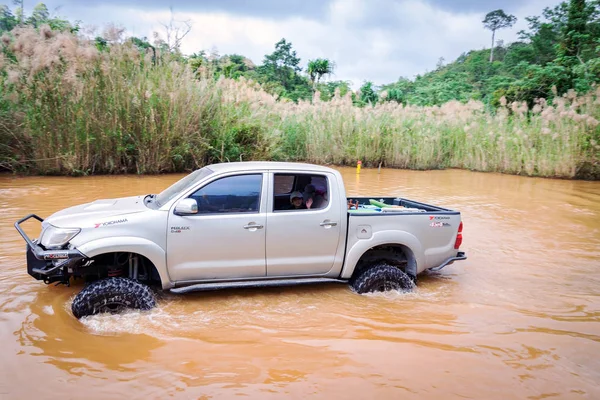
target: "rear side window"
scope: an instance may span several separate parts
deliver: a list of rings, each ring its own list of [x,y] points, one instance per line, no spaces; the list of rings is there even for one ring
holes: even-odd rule
[[[274,177],[274,195],[289,194],[292,192],[294,184],[295,176],[293,175],[288,175],[276,174]]]
[[[190,197],[197,201],[198,207],[198,214],[231,213],[254,213],[259,212],[260,198],[262,187],[262,174],[249,174],[226,177],[219,179],[208,184],[194,193]]]
[[[274,173],[273,190],[273,211],[289,211],[322,209],[327,207],[329,195],[328,178],[323,175],[304,173],[293,174],[287,173]]]

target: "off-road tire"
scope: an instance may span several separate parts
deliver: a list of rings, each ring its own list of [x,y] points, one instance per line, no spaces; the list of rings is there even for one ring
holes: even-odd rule
[[[351,288],[357,293],[362,294],[372,292],[379,292],[392,290],[405,291],[411,291],[414,287],[413,281],[407,274],[397,267],[382,262],[360,271],[358,275],[350,281]]]
[[[72,311],[74,316],[79,319],[85,316],[89,316],[104,312],[111,313],[118,313],[128,309],[148,310],[152,308],[157,304],[153,293],[149,287],[136,281],[130,279],[117,277],[110,277],[110,278],[99,280],[92,283],[85,287],[81,292],[77,294],[72,303]]]

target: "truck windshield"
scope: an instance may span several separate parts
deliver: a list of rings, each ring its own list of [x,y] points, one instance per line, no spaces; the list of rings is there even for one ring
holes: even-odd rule
[[[157,195],[156,199],[156,203],[158,207],[160,207],[170,201],[174,197],[182,191],[192,186],[201,180],[213,173],[213,171],[206,167],[197,170],[181,179]]]

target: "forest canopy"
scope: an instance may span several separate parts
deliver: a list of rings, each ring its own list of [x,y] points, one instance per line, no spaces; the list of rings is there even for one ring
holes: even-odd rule
[[[377,86],[372,82],[363,82],[360,90],[352,94],[355,105],[362,106],[387,101],[426,106],[442,104],[451,100],[461,101],[480,100],[490,107],[497,107],[502,96],[509,102],[525,101],[532,106],[536,98],[551,99],[572,89],[581,94],[590,91],[595,83],[600,81],[600,0],[569,0],[551,8],[545,8],[540,16],[526,17],[528,28],[519,32],[519,41],[505,44],[502,40],[495,41],[496,29],[510,29],[517,19],[503,10],[491,10],[481,23],[491,31],[492,47],[488,49],[466,51],[455,60],[445,65],[441,59],[434,71],[418,75],[413,79],[402,76],[395,82]],[[141,49],[171,53],[197,68],[210,69],[211,75],[236,79],[242,76],[260,83],[267,92],[291,101],[310,100],[317,90],[324,101],[331,99],[337,89],[343,95],[351,90],[352,82],[323,79],[335,75],[335,61],[327,58],[317,58],[302,62],[290,41],[284,38],[275,43],[273,52],[265,55],[260,65],[241,54],[220,55],[216,49],[210,51],[200,50],[190,55],[182,55],[179,50],[181,39],[191,28],[190,24],[178,26],[171,21],[162,35],[157,33],[152,41],[145,37],[128,38]],[[6,5],[0,6],[0,33],[24,25],[39,27],[45,23],[55,30],[80,31],[79,23],[72,23],[64,19],[52,17],[44,3],[39,3],[27,17],[19,6],[12,10]],[[106,33],[95,38],[99,48],[108,46],[111,41]]]

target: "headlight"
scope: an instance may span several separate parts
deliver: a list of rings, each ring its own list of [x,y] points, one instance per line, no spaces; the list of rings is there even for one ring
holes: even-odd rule
[[[48,249],[60,249],[82,230],[78,228],[59,228],[52,225],[48,225],[46,229],[44,229],[41,235],[40,240],[41,245]]]

